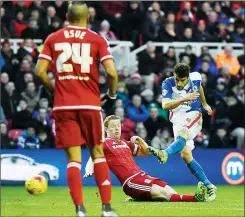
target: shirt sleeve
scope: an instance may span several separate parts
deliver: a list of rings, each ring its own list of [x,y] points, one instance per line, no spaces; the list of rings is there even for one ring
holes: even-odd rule
[[[163,80],[162,87],[162,97],[166,99],[172,99],[172,88],[170,84],[168,83],[170,82],[164,81]]]
[[[201,85],[202,81],[202,78],[200,73],[198,72],[194,72],[190,74],[190,77],[193,82],[194,86],[197,86],[198,88],[199,89]]]
[[[125,141],[127,145],[128,145],[131,150],[133,155],[136,156],[139,150],[140,150],[140,146],[129,141]]]
[[[107,40],[103,37],[101,35],[101,38],[99,48],[99,58],[100,62],[102,62],[106,59],[113,59],[113,57],[111,53],[109,44]]]
[[[51,41],[51,35],[45,40],[42,51],[41,52],[38,57],[38,58],[47,60],[51,62],[52,60],[52,56]]]

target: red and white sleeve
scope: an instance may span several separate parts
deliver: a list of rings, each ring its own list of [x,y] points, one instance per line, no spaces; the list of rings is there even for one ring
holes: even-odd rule
[[[111,53],[109,44],[107,40],[103,37],[101,35],[101,38],[99,48],[99,58],[100,62],[102,62],[107,59],[113,59],[113,57]]]
[[[38,57],[38,58],[47,60],[51,62],[52,61],[52,57],[51,42],[51,35],[45,40],[43,48],[41,52]]]

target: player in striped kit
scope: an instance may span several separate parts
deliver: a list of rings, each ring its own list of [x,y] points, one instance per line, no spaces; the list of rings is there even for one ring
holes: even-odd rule
[[[107,161],[108,165],[110,169],[118,179],[120,182],[125,194],[136,200],[143,201],[155,201],[182,202],[205,202],[205,188],[202,182],[199,181],[197,191],[195,195],[180,195],[165,182],[158,178],[152,177],[145,173],[142,169],[138,167],[133,157],[134,156],[148,156],[148,146],[143,139],[137,136],[133,136],[130,141],[121,140],[121,122],[120,117],[113,115],[106,117],[104,123],[105,129],[107,136],[103,145],[105,157]],[[90,157],[86,167],[86,172],[84,177],[88,177],[93,175],[93,163]]]
[[[190,73],[190,69],[188,65],[183,63],[178,63],[174,69],[174,76],[166,79],[162,84],[162,106],[164,110],[170,110],[170,120],[173,124],[173,128],[175,140],[166,150],[157,150],[151,147],[148,150],[157,157],[161,163],[165,163],[169,156],[179,152],[182,158],[185,162],[193,175],[207,187],[208,196],[208,200],[211,201],[215,200],[217,188],[209,181],[205,174],[203,169],[192,156],[192,150],[195,148],[193,140],[202,128],[202,112],[203,108],[210,116],[212,113],[211,107],[207,104],[201,82],[201,75],[197,72]]]

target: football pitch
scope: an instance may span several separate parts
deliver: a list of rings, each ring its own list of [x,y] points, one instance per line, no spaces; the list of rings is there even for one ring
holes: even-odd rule
[[[218,186],[217,198],[216,201],[207,203],[178,203],[156,202],[125,202],[126,195],[125,195],[120,187],[113,187],[113,199],[112,203],[113,207],[118,213],[121,216],[244,216],[244,186]],[[34,196],[30,195],[26,192],[24,187],[1,187],[1,216],[75,216],[74,207],[71,201],[67,187],[50,187],[46,193],[40,196]],[[87,216],[100,216],[101,212],[101,207],[99,198],[97,188],[93,187],[84,187],[84,199],[87,212]],[[194,186],[176,186],[175,189],[180,193],[191,193],[195,191],[196,187]]]

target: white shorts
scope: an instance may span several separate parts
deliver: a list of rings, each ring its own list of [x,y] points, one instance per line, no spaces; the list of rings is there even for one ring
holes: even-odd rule
[[[198,111],[193,111],[186,113],[178,114],[170,112],[170,120],[173,124],[174,139],[176,139],[179,133],[179,132],[182,128],[186,128],[189,130],[190,140],[187,141],[186,145],[188,145],[191,149],[192,150],[195,148],[193,139],[194,139],[201,130],[202,128],[202,113]]]

